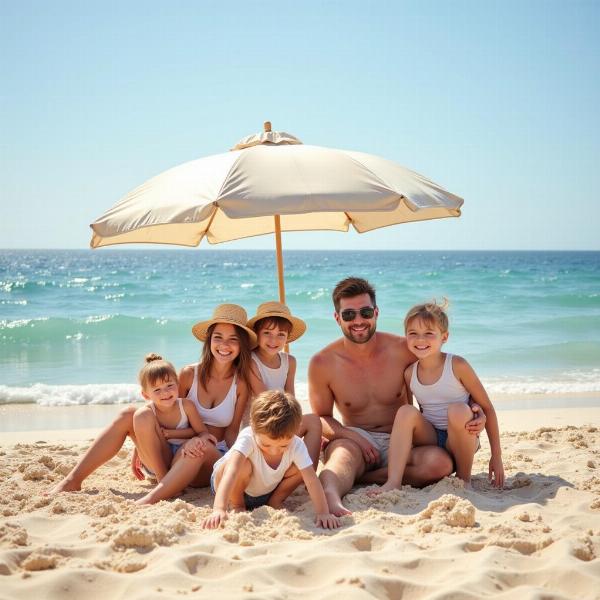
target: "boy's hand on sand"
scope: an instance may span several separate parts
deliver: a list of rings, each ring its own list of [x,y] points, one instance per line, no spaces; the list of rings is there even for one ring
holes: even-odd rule
[[[487,419],[481,407],[477,403],[473,403],[470,407],[473,413],[473,419],[467,422],[465,425],[466,430],[471,434],[474,435],[481,433],[485,427]]]
[[[219,509],[215,509],[211,515],[203,520],[202,524],[202,528],[213,529],[217,528],[224,523],[227,518],[227,514],[225,510]]]
[[[142,464],[138,454],[137,449],[134,448],[133,452],[131,456],[131,461],[130,465],[133,475],[139,480],[144,480],[145,477],[141,469],[142,468]]]
[[[488,478],[491,483],[497,488],[502,489],[504,485],[505,480],[505,476],[503,464],[501,458],[491,457],[489,464],[489,471]]]
[[[207,442],[203,439],[199,437],[195,437],[186,442],[183,448],[183,456],[190,458],[203,458],[205,449]]]
[[[326,513],[322,514],[317,514],[315,517],[315,524],[319,527],[328,529],[332,529],[341,527],[342,523],[340,519],[336,516],[330,513]]]

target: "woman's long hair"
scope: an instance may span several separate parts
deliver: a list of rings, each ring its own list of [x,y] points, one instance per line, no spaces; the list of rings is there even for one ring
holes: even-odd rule
[[[251,362],[251,356],[250,341],[248,333],[240,327],[234,325],[235,329],[240,341],[240,350],[239,354],[233,362],[236,375],[244,381],[248,389],[251,390],[249,377]],[[208,328],[206,341],[204,343],[200,359],[199,370],[199,379],[202,386],[206,391],[208,385],[214,360],[211,350],[211,343],[212,335],[217,324],[213,324]]]

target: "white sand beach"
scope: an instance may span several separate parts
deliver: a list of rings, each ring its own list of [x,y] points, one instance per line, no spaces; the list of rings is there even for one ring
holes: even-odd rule
[[[222,530],[203,531],[199,522],[210,512],[210,491],[189,489],[182,497],[144,509],[132,504],[151,484],[136,481],[128,470],[128,447],[86,481],[81,492],[48,497],[43,493],[67,472],[98,429],[82,429],[2,433],[0,456],[0,598],[5,599],[148,599],[186,596],[213,598],[296,598],[300,593],[311,598],[515,598],[599,598],[600,591],[600,408],[499,411],[507,484],[503,491],[494,490],[487,481],[488,446],[486,437],[475,461],[473,489],[465,490],[461,482],[451,477],[422,490],[406,487],[373,500],[357,487],[344,500],[354,514],[343,518],[343,528],[333,532],[316,529],[307,492],[298,490],[288,499],[285,510],[260,509],[231,517]]]

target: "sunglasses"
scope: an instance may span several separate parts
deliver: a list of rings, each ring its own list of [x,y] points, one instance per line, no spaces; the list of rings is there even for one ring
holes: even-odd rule
[[[363,307],[358,310],[352,309],[345,309],[339,313],[343,321],[350,322],[354,320],[358,313],[364,319],[370,319],[374,317],[375,307]]]

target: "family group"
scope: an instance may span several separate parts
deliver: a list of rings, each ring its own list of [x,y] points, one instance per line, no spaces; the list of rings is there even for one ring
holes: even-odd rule
[[[497,488],[503,487],[504,477],[497,417],[486,391],[466,359],[441,351],[450,333],[445,306],[432,302],[411,307],[404,321],[405,337],[375,330],[379,310],[374,287],[364,279],[352,276],[339,282],[333,290],[334,317],[344,335],[311,357],[308,373],[309,399],[313,414],[304,414],[293,394],[297,360],[283,349],[306,332],[306,324],[280,302],[264,302],[249,321],[244,307],[233,304],[218,305],[211,318],[193,325],[192,334],[203,343],[200,361],[177,372],[172,364],[155,354],[148,355],[138,377],[146,406],[127,408],[100,434],[70,473],[51,492],[79,491],[85,478],[117,454],[128,436],[135,445],[131,467],[136,478],[156,480],[156,485],[137,503],[146,505],[175,496],[188,486],[210,486],[215,496],[212,514],[203,521],[204,528],[221,526],[229,511],[251,510],[265,504],[278,509],[295,488],[304,482],[316,513],[315,524],[325,528],[340,527],[340,517],[351,512],[342,504],[342,498],[356,483],[381,485],[367,492],[374,495],[408,484],[423,487],[455,472],[468,486],[474,457],[479,447],[479,434],[485,427],[491,447],[489,478]],[[317,467],[323,451],[323,466],[317,478]]]

